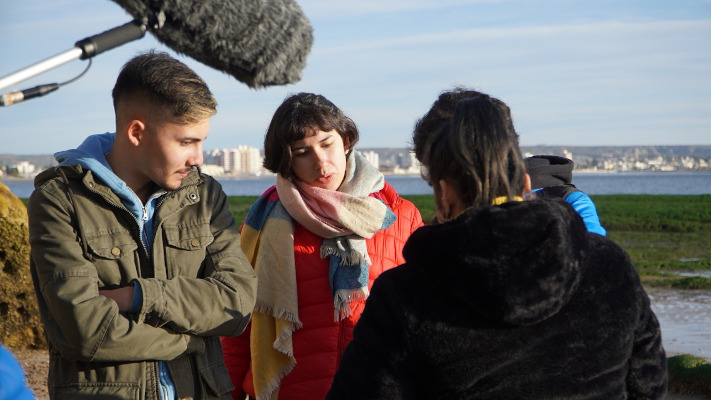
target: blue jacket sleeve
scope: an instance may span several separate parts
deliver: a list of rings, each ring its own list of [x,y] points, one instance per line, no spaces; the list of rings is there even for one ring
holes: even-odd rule
[[[576,211],[582,218],[589,232],[596,233],[606,237],[606,231],[602,226],[599,219],[596,208],[590,197],[582,191],[577,191],[569,194],[565,199]]]
[[[32,400],[35,398],[32,392],[26,384],[24,371],[19,363],[11,352],[3,346],[0,345],[0,400]]]

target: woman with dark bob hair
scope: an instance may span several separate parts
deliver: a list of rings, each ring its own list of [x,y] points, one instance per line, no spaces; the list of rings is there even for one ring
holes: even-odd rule
[[[422,132],[427,123],[418,123],[415,144],[417,154],[427,171],[424,175],[434,189],[438,224],[424,226],[410,236],[404,250],[406,263],[382,274],[374,285],[351,342],[345,352],[327,399],[664,399],[667,385],[666,362],[659,325],[636,271],[623,249],[601,235],[588,232],[578,213],[562,199],[523,200],[530,188],[508,106],[499,100],[473,90],[453,103],[450,97],[464,94],[461,90],[443,94],[439,99],[451,103],[451,113],[436,102],[427,118],[441,119],[440,129],[429,129],[429,137]]]
[[[242,247],[258,275],[257,302],[251,324],[245,334],[234,338],[223,338],[225,361],[236,389],[233,398],[280,399],[323,399],[330,386],[342,354],[352,337],[352,330],[361,314],[372,283],[384,271],[403,263],[402,248],[409,235],[422,225],[421,216],[413,204],[399,197],[380,172],[353,148],[358,139],[358,131],[354,122],[324,96],[308,93],[289,96],[276,110],[264,139],[265,158],[264,166],[277,174],[276,185],[267,190],[251,208],[242,226]]]

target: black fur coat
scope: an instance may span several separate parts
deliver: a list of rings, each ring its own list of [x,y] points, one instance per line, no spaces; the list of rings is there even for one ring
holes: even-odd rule
[[[561,200],[537,200],[473,209],[447,223],[422,227],[412,235],[404,249],[406,264],[382,274],[375,283],[351,343],[345,353],[327,399],[664,399],[667,385],[666,361],[659,325],[637,273],[625,252],[607,238],[587,232],[582,220],[570,206]]]

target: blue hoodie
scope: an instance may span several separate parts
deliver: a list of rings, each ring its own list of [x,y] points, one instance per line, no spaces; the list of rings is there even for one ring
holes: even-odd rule
[[[114,173],[106,159],[106,155],[114,144],[115,133],[105,133],[90,136],[76,149],[68,150],[55,153],[55,158],[61,166],[65,165],[70,166],[79,165],[83,168],[90,171],[103,182],[121,199],[122,203],[136,218],[140,230],[141,240],[149,256],[151,258],[153,238],[153,218],[157,202],[166,190],[160,190],[153,194],[144,205],[132,189]],[[160,393],[164,400],[171,400],[175,398],[175,390],[166,365],[162,360],[159,365],[160,380],[164,390]],[[139,284],[134,284],[134,293],[130,311],[136,313],[142,302],[142,292]]]
[[[159,191],[152,196],[144,206],[138,196],[112,170],[105,157],[113,145],[115,133],[105,133],[90,136],[76,149],[62,151],[55,153],[55,159],[62,165],[80,165],[85,169],[89,170],[109,187],[114,193],[118,195],[125,207],[133,214],[137,221],[141,232],[141,239],[150,257],[153,239],[153,228],[152,221],[157,201],[165,191]]]
[[[596,208],[590,197],[582,191],[576,190],[564,197],[565,201],[570,204],[581,217],[585,223],[586,227],[589,232],[596,233],[602,236],[606,236],[606,229],[602,227]],[[539,192],[545,188],[532,189],[532,193]]]

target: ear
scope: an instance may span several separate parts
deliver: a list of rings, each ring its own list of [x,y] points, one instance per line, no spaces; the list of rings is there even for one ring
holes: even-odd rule
[[[444,205],[452,205],[454,201],[456,195],[453,187],[447,180],[442,179],[438,181],[440,192],[440,198]]]
[[[344,143],[344,149],[347,154],[351,149],[350,148],[350,141],[348,137],[345,137],[343,141]]]
[[[525,173],[524,189],[521,195],[521,197],[525,199],[531,192],[531,179],[529,174]]]
[[[441,215],[438,216],[442,223],[452,218],[452,216],[458,214],[458,196],[453,185],[446,180],[442,179],[438,181],[439,190],[437,202],[439,205]]]
[[[143,138],[145,131],[145,125],[143,121],[137,119],[133,119],[127,124],[125,132],[127,136],[130,143],[134,146],[139,146]]]

